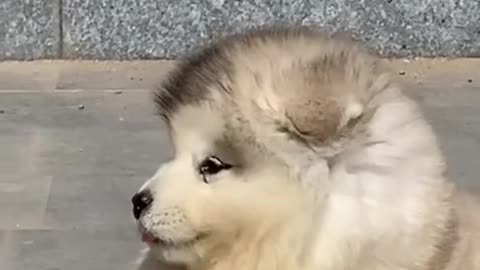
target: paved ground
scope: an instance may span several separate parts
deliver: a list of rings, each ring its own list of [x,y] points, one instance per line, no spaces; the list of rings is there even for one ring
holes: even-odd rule
[[[44,61],[25,63],[0,63],[0,270],[52,270],[56,269],[81,270],[89,269],[116,270],[127,269],[141,246],[136,236],[130,210],[129,198],[143,181],[153,173],[157,165],[169,156],[170,149],[159,119],[153,113],[147,89],[160,79],[172,63],[159,61],[149,62],[53,62]],[[412,93],[421,103],[439,134],[448,158],[452,178],[463,186],[480,187],[480,181],[478,177],[480,153],[480,60],[444,60],[407,62],[400,60],[390,63],[410,88]]]

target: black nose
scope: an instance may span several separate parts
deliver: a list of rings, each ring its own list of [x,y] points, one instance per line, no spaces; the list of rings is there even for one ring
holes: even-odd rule
[[[143,211],[153,202],[153,199],[151,193],[147,190],[146,190],[135,194],[132,198],[131,200],[133,205],[133,214],[136,220],[137,219],[138,219]]]

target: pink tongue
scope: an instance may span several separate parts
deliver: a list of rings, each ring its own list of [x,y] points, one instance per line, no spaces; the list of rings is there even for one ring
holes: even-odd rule
[[[158,242],[158,239],[156,238],[152,235],[147,233],[143,233],[142,236],[142,241],[149,245],[154,244]]]

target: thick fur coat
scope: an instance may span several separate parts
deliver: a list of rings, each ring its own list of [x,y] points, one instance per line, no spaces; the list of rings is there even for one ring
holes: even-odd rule
[[[480,270],[479,258],[475,256],[473,239],[461,233],[462,224],[455,207],[455,188],[446,178],[446,164],[434,133],[414,102],[403,94],[401,87],[379,59],[355,43],[306,28],[256,30],[231,36],[214,43],[184,60],[155,93],[155,102],[168,127],[175,150],[174,158],[161,166],[156,174],[142,186],[139,192],[147,192],[150,198],[138,217],[139,230],[149,247],[139,269],[146,270],[175,269],[212,270]]]

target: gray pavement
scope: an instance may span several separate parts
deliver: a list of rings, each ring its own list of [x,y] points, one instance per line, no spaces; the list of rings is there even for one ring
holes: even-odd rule
[[[130,197],[137,189],[171,153],[161,121],[154,113],[147,89],[162,78],[172,63],[159,61],[140,62],[47,62],[0,63],[0,270],[41,270],[130,269],[142,245],[137,238],[130,210]],[[392,67],[404,75],[399,75],[409,88],[412,95],[418,99],[439,135],[450,165],[450,177],[465,187],[480,187],[480,181],[478,177],[480,152],[480,60],[432,61],[404,62],[400,60],[392,62]]]

